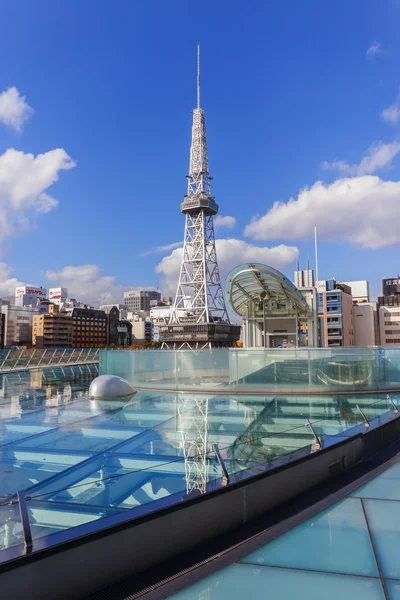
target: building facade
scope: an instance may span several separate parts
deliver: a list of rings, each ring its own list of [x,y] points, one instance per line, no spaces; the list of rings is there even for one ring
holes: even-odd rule
[[[133,290],[131,291],[124,292],[124,303],[126,306],[127,311],[135,313],[140,311],[144,311],[146,312],[150,311],[151,305],[151,301],[161,302],[161,295],[158,291],[150,290]]]
[[[107,336],[108,324],[106,312],[100,310],[88,308],[74,308],[68,313],[72,318],[72,348],[100,348],[107,346]]]
[[[386,279],[382,280],[382,295],[378,297],[378,307],[380,338],[380,344],[383,346],[389,346],[400,345],[400,278]]]
[[[38,314],[38,308],[31,306],[19,306],[8,304],[4,304],[0,307],[4,316],[4,333],[3,337],[4,341],[4,347],[19,346],[31,346],[32,342],[32,330],[33,316]]]
[[[36,306],[38,301],[46,299],[47,294],[47,290],[41,287],[33,286],[18,286],[15,290],[15,306]]]
[[[126,346],[130,346],[132,343],[132,324],[125,319],[121,318],[121,313],[126,313],[126,309],[118,310],[119,305],[115,305],[110,309],[108,310],[107,317],[108,326],[107,333],[107,345]]]
[[[58,287],[60,288],[51,288],[49,291],[49,300],[54,303],[58,305],[62,305],[68,297],[68,289],[63,287]]]
[[[60,312],[58,305],[50,304],[48,314],[38,314],[33,317],[32,340],[32,344],[37,348],[68,348],[72,347],[72,332],[73,324],[72,317],[66,313]]]
[[[354,334],[353,305],[352,295],[350,287],[334,280],[316,282],[318,297],[318,311],[320,326],[320,346],[324,347],[341,346],[355,346]]]

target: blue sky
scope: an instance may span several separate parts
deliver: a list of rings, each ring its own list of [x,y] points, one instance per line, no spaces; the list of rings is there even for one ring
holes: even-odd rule
[[[161,286],[162,291],[173,293],[181,249],[154,249],[182,241],[185,221],[178,208],[186,189],[192,112],[196,99],[196,43],[200,41],[202,57],[202,105],[206,112],[208,142],[213,188],[222,215],[234,217],[216,231],[222,275],[242,261],[268,262],[291,276],[298,251],[301,264],[313,259],[312,227],[316,220],[319,232],[320,278],[369,279],[374,295],[379,293],[381,278],[398,275],[398,245],[400,238],[400,164],[399,41],[400,4],[399,0],[354,0],[204,1],[200,3],[178,0],[54,2],[50,0],[8,0],[0,7],[0,182],[0,294],[6,294],[18,281],[53,286],[66,284],[72,292],[95,303],[107,299],[117,300],[124,289],[135,286]]]

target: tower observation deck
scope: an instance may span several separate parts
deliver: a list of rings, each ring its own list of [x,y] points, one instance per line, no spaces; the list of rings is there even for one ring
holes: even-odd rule
[[[205,112],[200,106],[200,49],[198,45],[197,94],[197,106],[193,111],[193,118],[189,173],[187,177],[188,183],[188,190],[180,207],[181,211],[186,216],[183,253],[179,279],[174,305],[169,323],[160,327],[160,338],[164,348],[175,349],[199,349],[209,347],[230,347],[240,337],[240,326],[230,324],[220,279],[215,243],[213,216],[218,213],[219,207],[211,193],[211,179],[208,167],[208,153],[206,139]]]

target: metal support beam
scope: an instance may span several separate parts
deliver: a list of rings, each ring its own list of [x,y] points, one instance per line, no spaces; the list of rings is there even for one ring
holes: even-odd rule
[[[30,553],[33,547],[32,536],[29,519],[29,516],[26,503],[25,492],[23,491],[18,491],[17,496],[19,507],[21,521],[23,528],[24,537],[24,541],[26,553]]]
[[[309,419],[306,420],[305,426],[309,427],[310,430],[314,437],[314,445],[313,443],[314,449],[318,450],[322,448],[322,443],[315,431],[313,426]]]
[[[223,459],[220,453],[218,446],[218,444],[214,444],[213,447],[217,458],[222,470],[223,476],[222,483],[223,481],[223,486],[225,486],[229,484],[229,474],[227,470]]]
[[[368,428],[370,427],[370,423],[368,419],[365,414],[359,406],[360,405],[356,405],[357,410],[359,411],[362,416],[362,417],[364,421],[365,427]]]
[[[396,405],[389,394],[387,394],[387,400],[392,404],[394,411],[395,414],[398,414],[399,412],[399,411]]]

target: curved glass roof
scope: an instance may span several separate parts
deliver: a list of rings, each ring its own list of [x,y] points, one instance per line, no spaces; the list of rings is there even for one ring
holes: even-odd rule
[[[263,305],[267,314],[294,314],[305,315],[310,311],[305,298],[291,281],[279,271],[269,266],[257,263],[245,263],[232,270],[227,277],[225,293],[229,303],[234,312],[241,316],[248,316],[248,308],[250,303],[258,306]]]

